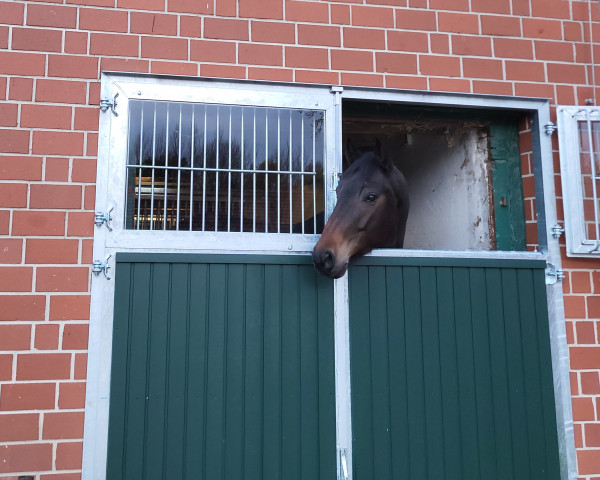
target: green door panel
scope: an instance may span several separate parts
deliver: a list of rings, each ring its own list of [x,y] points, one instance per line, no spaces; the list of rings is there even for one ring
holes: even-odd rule
[[[317,274],[307,257],[283,257],[117,254],[107,475],[111,479],[291,479],[298,480],[331,479],[336,477],[333,312],[333,282]]]
[[[400,259],[364,258],[349,273],[351,374],[354,480],[524,479],[560,479],[544,273],[545,262],[485,261],[437,259]]]

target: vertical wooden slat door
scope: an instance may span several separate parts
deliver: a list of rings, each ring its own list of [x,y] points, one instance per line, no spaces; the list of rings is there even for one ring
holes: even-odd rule
[[[349,272],[351,376],[354,480],[378,480],[553,479],[560,478],[557,436],[543,261],[440,259],[388,259],[373,257],[360,260]]]
[[[336,477],[333,315],[333,282],[315,272],[309,257],[287,257],[117,254],[107,475],[111,479],[287,479],[302,480],[331,479]]]

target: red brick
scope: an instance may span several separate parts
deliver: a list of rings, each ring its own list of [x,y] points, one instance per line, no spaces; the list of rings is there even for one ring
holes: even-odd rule
[[[295,43],[295,28],[293,24],[277,22],[255,21],[251,21],[251,38],[253,42],[276,43],[284,44]]]
[[[117,8],[121,9],[142,10],[165,11],[165,0],[117,0]]]
[[[47,181],[67,182],[69,178],[69,168],[70,163],[68,158],[52,157],[48,157],[46,160],[44,170],[44,180]]]
[[[27,206],[27,184],[9,183],[5,183],[0,190],[0,207],[5,207],[22,208]]]
[[[452,43],[452,53],[456,55],[484,56],[488,57],[492,56],[491,40],[489,38],[458,35],[452,35],[451,39]],[[501,74],[498,78],[502,78]]]
[[[16,75],[23,76],[43,76],[45,73],[45,55],[36,53],[4,52],[0,51],[0,74]]]
[[[351,7],[352,17],[352,24],[358,26],[373,27],[390,28],[394,28],[394,10],[391,8],[368,6],[360,6],[354,5]]]
[[[388,49],[393,50],[412,52],[428,52],[429,48],[428,36],[424,33],[418,32],[412,32],[389,30],[387,33],[387,41]]]
[[[556,20],[547,20],[536,18],[522,18],[523,32],[523,36],[530,38],[540,38],[562,40],[562,31],[561,22]]]
[[[384,50],[386,44],[385,31],[377,29],[363,28],[343,28],[343,45],[347,48],[361,48],[377,50]]]
[[[59,324],[49,324],[45,323],[35,325],[35,334],[34,347],[38,350],[57,350],[59,345]]]
[[[570,8],[569,3],[559,0],[531,0],[532,16],[537,17],[549,18],[566,19],[570,19]]]
[[[87,353],[75,353],[74,356],[75,357],[74,364],[74,379],[86,380],[87,370]]]
[[[22,472],[43,471],[52,469],[52,455],[53,447],[51,443],[45,444],[40,443],[38,444],[13,444],[0,446],[0,473]]]
[[[81,241],[82,245],[81,250],[81,264],[92,264],[93,260],[93,239],[82,239]]]
[[[192,40],[191,43],[190,59],[194,61],[213,62],[227,62],[234,63],[236,60],[236,45],[232,42],[212,41],[196,40]]]
[[[141,53],[142,57],[151,58],[156,58],[176,60],[187,60],[188,56],[188,40],[180,38],[162,38],[158,37],[142,36]]]
[[[438,30],[447,32],[467,34],[479,34],[479,17],[473,14],[461,13],[439,12],[438,15]]]
[[[37,105],[24,104],[21,108],[21,127],[64,129],[71,129],[72,108],[65,106],[59,106]]]
[[[42,292],[85,292],[88,290],[89,270],[87,267],[38,267],[36,274],[36,291]]]
[[[249,79],[271,81],[277,81],[292,82],[294,77],[294,71],[289,69],[275,68],[265,68],[249,67],[247,77]]]
[[[64,77],[74,79],[80,78],[83,79],[98,79],[98,59],[93,57],[66,55],[48,55],[48,75],[52,77]]]
[[[463,58],[463,74],[465,77],[478,78],[486,78],[493,79],[502,78],[503,74],[503,69],[502,62],[499,60],[484,59],[476,58]]]
[[[373,53],[368,51],[348,50],[331,50],[331,68],[335,70],[364,71],[373,71]]]
[[[446,34],[430,34],[430,45],[431,53],[440,54],[450,54],[450,35]]]
[[[237,10],[237,0],[216,0],[215,13],[219,16],[236,16]]]
[[[76,470],[81,469],[82,461],[82,442],[64,442],[62,443],[58,443],[56,451],[56,468],[60,470]]]
[[[169,0],[167,3],[168,7],[167,10],[171,12],[187,13],[202,14],[213,14],[213,1],[182,0]]]
[[[191,37],[202,38],[202,19],[196,16],[180,16],[179,20],[180,36],[185,37]]]
[[[38,440],[39,436],[39,414],[2,414],[0,417],[0,442],[11,442],[33,440]]]
[[[411,74],[417,74],[417,55],[398,53],[378,52],[375,54],[376,60],[376,71],[382,73]]]
[[[521,37],[521,23],[519,18],[510,16],[483,15],[480,17],[481,21],[481,33],[484,35],[511,36]]]
[[[283,0],[239,0],[238,7],[239,16],[244,17],[258,19],[283,19]]]
[[[94,210],[95,206],[95,185],[85,185],[84,188],[84,210]],[[97,143],[97,138],[96,141]]]
[[[33,153],[45,155],[65,155],[70,156],[83,154],[83,133],[75,132],[43,131],[34,131],[33,136]]]
[[[18,104],[14,103],[4,103],[0,109],[0,127],[17,127],[18,111]]]
[[[0,381],[13,381],[13,376],[12,374],[13,370],[13,360],[14,356],[11,354],[0,354]]]
[[[77,8],[75,7],[52,5],[48,5],[28,4],[27,11],[27,25],[38,26],[62,28],[75,28],[77,23]]]
[[[65,212],[55,211],[13,211],[12,231],[13,235],[56,236],[64,235],[65,231]]]
[[[507,14],[511,14],[511,9],[510,0],[495,0],[494,2],[490,2],[486,0],[471,0],[471,11],[479,13],[488,13]]]
[[[8,49],[9,43],[9,27],[5,26],[0,26],[0,49]]]
[[[575,63],[591,63],[591,50],[590,45],[582,44],[575,44]],[[560,61],[564,58],[572,58],[572,52],[569,44],[561,44],[563,47],[557,50],[557,52],[553,53],[549,50],[548,55],[553,55],[553,58],[550,58],[550,60],[555,60]],[[548,42],[551,43],[556,43],[554,42]]]
[[[494,52],[496,57],[510,58],[533,59],[533,44],[531,40],[512,39],[496,38],[493,40]]]
[[[569,22],[565,21],[563,24],[564,40],[571,42],[581,42],[583,39],[582,28],[582,24],[579,22]]]
[[[29,153],[29,138],[30,134],[29,131],[23,130],[4,129],[0,129],[0,152],[5,153]]]
[[[350,5],[338,5],[330,4],[331,14],[331,23],[334,24],[349,25],[351,21],[350,14]]]
[[[297,47],[287,47],[285,52],[286,60],[286,66],[289,67],[311,68],[320,69],[327,69],[329,64],[328,55],[328,51],[325,49]]]
[[[130,12],[130,32],[135,33],[155,35],[166,35],[177,36],[177,23],[178,19],[176,15],[170,15],[145,12]]]
[[[33,410],[39,410],[54,409],[55,405],[55,383],[14,383],[12,384],[3,384],[0,393],[0,411]]]
[[[404,76],[386,75],[385,80],[385,86],[388,88],[404,89],[408,89],[415,90],[413,89],[423,90],[427,90],[427,80],[425,77],[417,76]]]
[[[341,32],[339,27],[335,26],[309,25],[301,24],[297,26],[298,32],[298,43],[303,45],[326,46],[341,46]],[[361,48],[367,48],[366,46]]]
[[[44,414],[43,428],[42,433],[42,439],[79,439],[83,437],[83,432],[84,412],[49,412]]]
[[[14,27],[12,35],[12,49],[17,50],[53,52],[60,52],[62,49],[62,32],[59,30],[49,30],[37,28],[18,28]]]
[[[281,46],[243,43],[238,45],[238,52],[239,62],[243,64],[258,65],[264,65],[279,66],[283,65],[283,50]]]
[[[595,346],[585,347],[572,347],[569,348],[571,369],[576,370],[588,370],[593,369],[597,370],[600,369],[600,347]]]
[[[241,40],[245,41],[249,40],[249,21],[245,20],[222,18],[212,18],[208,17],[204,19],[204,37],[212,39],[235,40]]]
[[[544,64],[535,62],[505,61],[506,80],[514,80],[544,82],[545,80],[545,75]]]
[[[53,380],[70,378],[71,354],[63,353],[37,353],[25,354],[17,354],[17,380]]]
[[[31,327],[28,325],[0,325],[0,350],[6,351],[25,350],[29,350],[31,343]],[[3,430],[0,427],[0,432]]]
[[[341,83],[345,85],[352,85],[370,87],[383,87],[384,83],[384,76],[377,74],[351,73],[341,72]]]
[[[50,309],[49,320],[55,321],[58,320],[89,320],[90,299],[89,295],[53,295],[50,299]]]
[[[149,61],[145,60],[114,58],[107,58],[103,57],[101,60],[101,64],[100,71],[117,71],[138,72],[145,73],[149,72]]]
[[[429,86],[430,90],[437,91],[459,92],[470,93],[470,82],[464,79],[448,78],[429,78]]]
[[[12,77],[9,84],[9,94],[8,98],[11,100],[21,100],[28,101],[32,100],[33,90],[33,79],[30,78]]]
[[[239,78],[241,79],[246,78],[246,67],[233,65],[224,65],[210,64],[200,65],[200,75],[205,77],[228,78]]]
[[[78,253],[78,240],[70,239],[27,239],[26,243],[25,262],[32,264],[72,264],[77,263]]]
[[[594,331],[594,322],[590,321],[579,321],[575,323],[575,329],[577,337],[577,344],[592,344],[596,343],[596,337]]]
[[[419,58],[419,72],[424,75],[443,76],[460,76],[460,59],[455,57],[445,56],[421,55]]]
[[[74,130],[86,130],[97,131],[99,122],[99,113],[97,107],[75,107],[74,124]]]
[[[598,372],[581,372],[581,393],[585,395],[596,395],[600,394],[600,384],[598,374]]]
[[[591,421],[595,420],[594,415],[595,417],[594,407],[592,398],[587,397],[579,398],[576,397],[572,399],[573,417],[574,421]]]
[[[88,324],[65,324],[62,340],[62,350],[86,350],[88,343]]]
[[[330,84],[337,84],[340,82],[339,78],[339,74],[335,72],[324,71],[320,70],[309,70],[295,69],[295,82],[307,83]]]
[[[79,10],[79,29],[83,30],[100,31],[124,33],[128,31],[128,12],[123,10],[113,9],[81,8]]]
[[[92,33],[90,39],[90,54],[95,55],[125,56],[136,57],[139,55],[139,38],[136,36],[128,35],[112,34]]]
[[[152,61],[150,69],[151,73],[160,74],[179,75],[194,76],[198,76],[198,65],[195,63],[175,62],[158,61]],[[95,155],[88,150],[87,155]]]
[[[86,386],[85,382],[65,382],[59,384],[59,392],[58,405],[60,409],[81,409],[85,407],[85,400]]]
[[[426,10],[399,9],[396,10],[396,28],[399,30],[421,30],[436,31],[436,25],[435,12]]]
[[[573,271],[569,272],[569,276],[572,292],[573,293],[591,293],[590,271],[580,272],[582,271]]]
[[[595,295],[586,297],[588,314],[588,318],[596,318],[596,319],[600,318],[600,297]]]
[[[85,104],[87,101],[87,87],[85,82],[76,81],[45,79],[38,79],[36,82],[36,93],[35,98],[37,102],[47,102],[73,104]]]
[[[584,475],[597,474],[600,470],[600,452],[597,450],[577,450],[577,463],[578,471],[579,475]]]
[[[57,474],[41,474],[40,476],[40,480],[81,480],[81,474],[79,473],[59,473]]]
[[[11,1],[2,1],[0,4],[0,23],[5,24],[22,25],[24,20],[24,4]]]
[[[66,31],[65,36],[64,53],[80,54],[84,54],[88,53],[88,42],[89,36],[88,32],[82,32]]]
[[[32,290],[33,267],[10,266],[12,267],[0,267],[0,291],[5,292],[31,292]]]
[[[584,65],[567,64],[557,63],[547,63],[548,81],[554,83],[579,84],[587,84],[586,70]]]
[[[327,3],[311,1],[305,1],[287,0],[285,3],[286,8],[285,15],[287,21],[292,22],[329,23],[329,7]]]
[[[68,217],[68,221],[67,236],[92,237],[94,232],[94,212],[69,212]]]
[[[114,0],[66,0],[67,5],[68,4],[77,4],[87,6],[109,7],[113,7],[114,5]]]
[[[21,262],[22,252],[22,239],[0,238],[0,263],[5,264],[12,264]]]
[[[8,210],[0,210],[0,235],[8,235],[10,232],[10,211]]]
[[[440,10],[463,11],[470,11],[469,0],[429,0],[429,8],[433,10]]]

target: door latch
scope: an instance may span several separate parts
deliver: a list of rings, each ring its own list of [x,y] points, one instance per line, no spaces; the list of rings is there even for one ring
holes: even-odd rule
[[[101,98],[100,103],[100,108],[103,113],[107,111],[110,107],[111,112],[116,116],[118,116],[118,113],[116,112],[117,104],[117,100],[116,100],[119,94],[117,93],[116,93],[113,98],[113,99],[112,103],[109,98]]]
[[[109,280],[112,278],[109,271],[111,267],[108,262],[112,254],[108,254],[104,261],[100,260],[94,260],[92,264],[92,273],[97,277],[101,273],[103,273],[106,279]]]
[[[113,230],[110,224],[113,218],[112,219],[111,213],[115,208],[111,206],[107,212],[95,212],[94,222],[97,227],[101,227],[105,223],[108,230],[112,232]]]
[[[565,228],[562,226],[558,224],[555,225],[551,227],[552,236],[557,239],[565,232]]]
[[[545,281],[546,285],[555,285],[560,279],[561,281],[565,278],[564,269],[555,268],[557,267],[551,263],[547,263],[547,267],[545,273]]]

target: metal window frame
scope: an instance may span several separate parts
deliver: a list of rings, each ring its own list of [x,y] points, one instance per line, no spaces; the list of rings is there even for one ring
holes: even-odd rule
[[[557,120],[561,173],[561,183],[565,222],[566,250],[567,256],[582,257],[600,257],[600,217],[599,200],[600,192],[596,192],[596,182],[592,181],[593,188],[594,216],[596,234],[597,240],[588,238],[585,224],[583,186],[581,166],[581,151],[578,126],[579,122],[586,122],[588,126],[588,137],[590,144],[590,155],[592,159],[595,154],[592,139],[591,122],[600,121],[600,108],[596,106],[559,106],[557,110]],[[595,172],[595,162],[591,161],[591,172],[592,178],[600,179],[599,172]]]
[[[508,110],[519,111],[529,114],[532,122],[534,169],[540,252],[477,252],[398,250],[377,250],[370,255],[378,256],[490,258],[523,260],[542,259],[559,269],[561,262],[558,240],[547,226],[556,224],[556,213],[551,138],[545,134],[545,124],[550,122],[550,105],[548,99],[394,90],[386,89],[292,84],[231,80],[203,79],[157,75],[104,72],[102,76],[101,96],[106,106],[119,94],[116,114],[108,110],[100,117],[96,209],[107,211],[114,206],[113,232],[102,226],[94,230],[94,259],[107,259],[108,266],[114,266],[114,252],[150,252],[273,253],[308,254],[318,238],[314,235],[287,235],[294,240],[274,241],[278,234],[251,234],[254,238],[248,241],[249,234],[209,232],[168,232],[176,235],[163,235],[159,232],[124,231],[122,210],[114,205],[117,201],[124,205],[124,191],[118,195],[121,182],[110,175],[109,164],[120,161],[125,165],[123,150],[116,137],[127,138],[126,98],[141,98],[153,100],[195,101],[219,103],[226,93],[228,104],[256,105],[257,95],[261,106],[283,106],[273,101],[274,96],[281,96],[289,108],[319,108],[326,103],[326,152],[328,160],[326,167],[326,211],[331,212],[336,201],[333,194],[341,167],[341,123],[343,98],[380,102],[390,102],[428,106]],[[83,480],[103,479],[105,475],[107,447],[114,283],[99,276],[92,280],[88,365],[83,454]],[[577,473],[570,391],[568,354],[564,316],[562,286],[557,282],[547,286],[552,358],[562,479],[576,479]],[[334,282],[334,308],[338,471],[338,478],[352,479],[352,442],[349,337],[348,322],[348,277],[344,276]],[[152,232],[152,239],[141,238]]]

